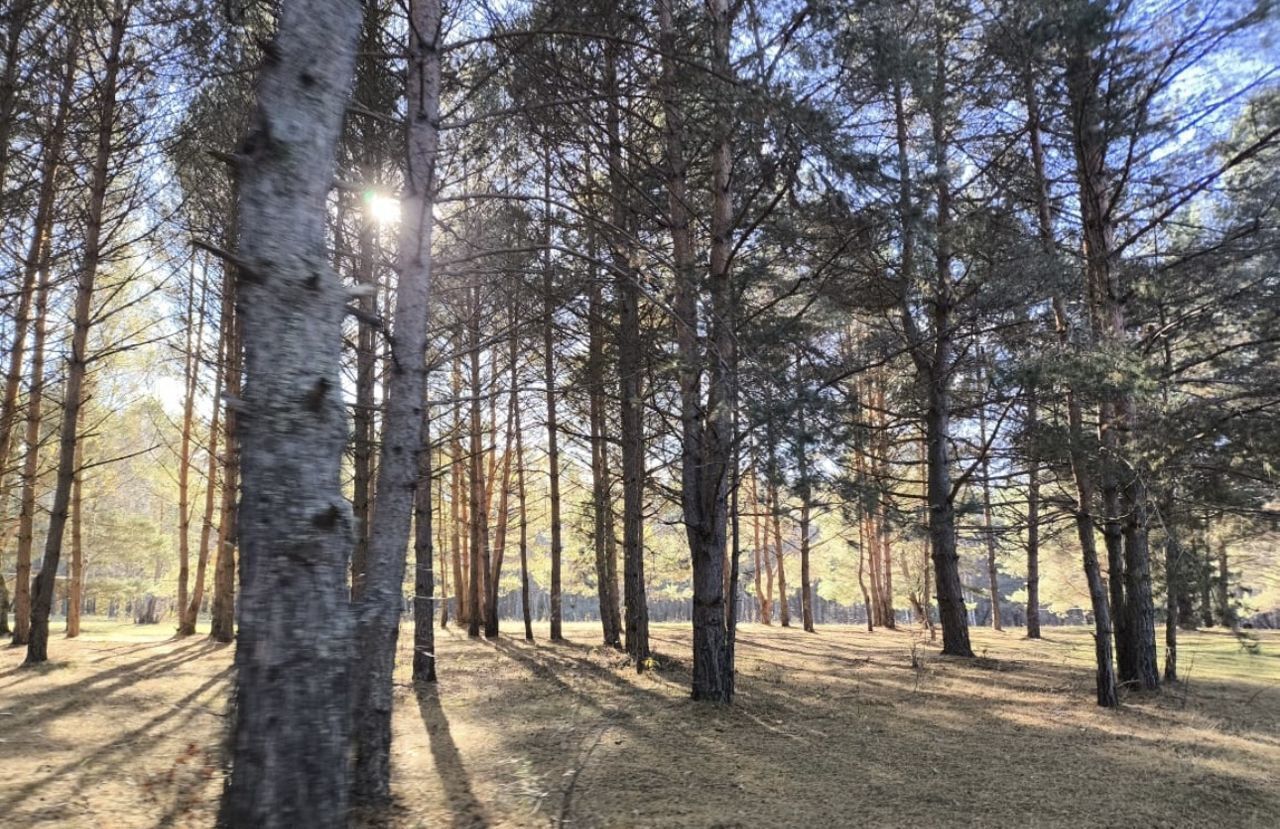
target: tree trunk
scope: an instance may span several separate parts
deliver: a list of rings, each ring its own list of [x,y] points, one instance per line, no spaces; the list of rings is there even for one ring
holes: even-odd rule
[[[353,512],[356,530],[356,540],[351,563],[351,591],[353,602],[361,598],[367,574],[368,549],[373,517],[373,494],[375,418],[375,380],[377,353],[374,327],[364,319],[359,319],[357,328],[355,396],[353,418]],[[359,308],[367,316],[376,314],[378,285],[375,268],[374,220],[365,209],[361,211],[356,276],[357,283],[363,289],[357,300]],[[366,155],[366,176],[373,180],[368,171],[374,164]]]
[[[990,454],[987,448],[988,440],[985,398],[979,403],[979,447],[983,454],[981,460],[982,484],[983,526],[987,557],[987,569],[991,607],[991,625],[994,630],[1002,632],[999,585],[997,563],[997,548],[991,500],[990,473]],[[983,370],[985,356],[983,350],[980,346],[978,350],[979,372],[979,394],[985,396],[985,374]]]
[[[804,397],[806,389],[798,388],[797,428],[797,460],[799,472],[799,493],[801,504],[799,527],[801,568],[801,601],[803,629],[807,632],[814,632],[813,604],[810,574],[810,550],[811,484],[809,472],[807,421]],[[797,382],[799,382],[800,358],[797,354],[796,361]]]
[[[559,454],[554,347],[554,323],[555,299],[551,255],[552,237],[550,183],[551,170],[550,151],[546,150],[544,160],[543,195],[544,199],[545,243],[543,254],[543,320],[544,378],[546,401],[546,423],[548,447],[550,514],[550,639],[554,642],[563,641],[561,595],[562,541]]]
[[[84,440],[79,440],[76,445],[75,476],[72,483],[71,504],[71,557],[67,592],[66,638],[74,638],[80,635],[84,580],[83,543],[83,474]],[[81,407],[78,430],[83,432],[85,409]]]
[[[935,83],[929,101],[936,173],[937,229],[933,293],[930,302],[932,333],[927,342],[903,296],[902,320],[926,400],[925,421],[930,543],[943,639],[942,653],[955,656],[972,657],[967,616],[959,570],[950,464],[951,385],[954,355],[952,311],[954,299],[951,270],[950,231],[950,181],[947,172],[946,124],[943,105],[946,88],[944,43],[939,29],[936,46]],[[908,153],[907,128],[902,89],[895,84],[894,97],[899,176],[899,219],[902,225],[901,266],[904,276],[910,276],[914,268],[914,210]]]
[[[511,387],[509,395],[498,509],[497,526],[490,580],[489,603],[485,632],[486,638],[496,638],[499,633],[499,603],[501,573],[507,541],[509,521],[509,498],[511,487],[513,444],[517,401],[516,386],[517,377],[516,366],[519,358],[517,333],[518,329],[516,310],[513,302],[510,315],[511,329],[509,360],[511,364]]]
[[[13,645],[31,645],[35,620],[34,597],[38,602],[39,585],[31,582],[33,540],[40,451],[44,382],[44,360],[50,284],[50,268],[47,259],[48,246],[41,239],[37,256],[40,275],[35,291],[35,318],[30,364],[30,379],[27,400],[24,455],[16,564]],[[75,447],[74,432],[77,421],[72,421],[72,438],[69,447],[64,440],[63,449],[70,452],[69,458],[74,458]],[[67,466],[74,476],[75,468],[73,459]],[[37,658],[31,662],[45,661]]]
[[[616,575],[608,563],[614,528],[612,489],[609,471],[603,361],[604,357],[602,302],[598,278],[593,273],[588,304],[589,353],[587,357],[587,374],[592,484],[593,542],[600,618],[604,646],[622,648],[621,629],[617,599]]]
[[[192,464],[191,443],[198,375],[199,360],[203,337],[203,290],[199,322],[194,319],[196,311],[194,271],[195,263],[193,258],[192,263],[193,277],[189,286],[186,319],[186,336],[184,354],[184,401],[179,454],[178,489],[178,515],[179,567],[177,604],[179,612],[178,635],[188,635],[182,623],[189,600],[190,560],[190,537],[191,511],[189,493],[190,473]]]
[[[85,220],[83,255],[75,293],[72,340],[63,393],[64,403],[59,438],[59,459],[41,569],[32,584],[30,627],[26,664],[47,662],[48,622],[51,612],[64,532],[68,516],[72,485],[76,472],[76,447],[80,408],[83,403],[82,388],[87,366],[88,331],[92,320],[92,295],[102,249],[101,239],[105,200],[113,151],[112,141],[117,111],[116,102],[124,33],[130,8],[124,0],[117,0],[108,23],[110,32],[103,77],[98,87],[99,100],[96,139]],[[41,281],[47,283],[47,253],[41,256]],[[33,352],[33,383],[42,382],[35,374]],[[69,83],[74,70],[69,68],[65,83]],[[37,322],[37,338],[42,338],[41,324]],[[78,47],[78,34],[73,34],[72,45]],[[28,438],[32,437],[29,424]]]
[[[472,304],[469,324],[470,398],[469,443],[470,463],[469,475],[470,559],[469,601],[471,612],[468,622],[468,636],[477,637],[481,634],[481,623],[486,617],[486,598],[491,580],[488,517],[488,500],[485,482],[485,451],[481,407],[480,330],[481,298],[479,285],[472,288]]]
[[[463,563],[464,559],[462,506],[463,478],[462,453],[460,436],[462,425],[459,400],[461,395],[461,366],[460,357],[456,356],[453,362],[451,378],[451,391],[454,402],[454,417],[451,425],[450,450],[450,547],[454,579],[454,592],[456,596],[456,618],[459,625],[469,624],[468,594],[470,582],[464,577]]]
[[[644,670],[650,656],[648,613],[644,567],[643,516],[645,484],[645,453],[642,388],[643,377],[639,277],[631,257],[631,241],[626,231],[634,225],[626,172],[623,167],[620,94],[617,87],[616,42],[606,42],[606,84],[610,94],[607,115],[609,174],[613,226],[618,237],[612,243],[615,289],[620,308],[616,336],[620,407],[620,440],[622,461],[625,634],[626,649],[638,672]]]
[[[1154,605],[1151,588],[1148,533],[1149,517],[1148,497],[1142,471],[1127,464],[1124,435],[1134,428],[1136,418],[1135,397],[1131,390],[1110,393],[1100,408],[1099,421],[1104,454],[1102,487],[1113,594],[1118,594],[1116,580],[1123,576],[1123,603],[1118,609],[1113,603],[1121,681],[1134,682],[1146,690],[1157,690],[1160,676],[1155,653]],[[1071,45],[1065,72],[1085,260],[1085,294],[1095,332],[1102,345],[1115,349],[1127,349],[1125,293],[1113,261],[1113,205],[1116,195],[1107,166],[1107,137],[1096,78],[1107,69],[1084,32]]]
[[[433,623],[435,596],[434,573],[434,550],[432,532],[432,471],[429,423],[428,387],[424,382],[422,404],[423,409],[419,477],[415,495],[414,518],[415,531],[414,542],[415,572],[414,587],[414,646],[412,666],[413,681],[420,683],[432,683],[437,681]]]
[[[1039,606],[1039,536],[1040,514],[1040,478],[1038,450],[1034,449],[1028,467],[1027,539],[1027,569],[1026,634],[1029,639],[1041,639],[1041,626]],[[1034,380],[1027,389],[1026,415],[1026,430],[1034,437],[1038,427],[1038,400]]]
[[[1218,539],[1217,566],[1216,594],[1219,624],[1224,627],[1234,628],[1236,624],[1235,610],[1231,603],[1230,576],[1227,544],[1225,536]]]
[[[521,591],[521,606],[525,640],[532,643],[533,637],[531,620],[530,594],[527,555],[528,540],[527,533],[528,529],[524,454],[523,450],[521,414],[522,409],[519,400],[519,386],[517,365],[513,364],[513,393],[516,397],[514,426],[516,462],[516,487],[519,516],[519,540]]]
[[[241,146],[238,314],[243,328],[246,378],[241,429],[243,496],[239,519],[242,594],[238,609],[234,719],[229,745],[231,762],[218,820],[220,825],[283,829],[288,826],[343,827],[348,822],[351,695],[352,622],[347,575],[354,535],[351,509],[342,492],[341,468],[348,432],[340,376],[342,325],[348,294],[326,259],[323,206],[333,179],[334,157],[352,77],[362,7],[354,1],[291,0],[283,4],[277,32],[258,80],[257,103],[248,135]],[[420,406],[418,396],[404,403]]]
[[[238,403],[241,393],[243,357],[242,317],[237,307],[238,288],[238,270],[231,262],[224,262],[223,270],[221,335],[224,340],[224,381],[223,400],[214,403],[222,406],[223,422],[222,436],[225,447],[223,451],[219,515],[214,572],[214,590],[211,605],[210,638],[217,642],[228,643],[234,640],[235,622],[236,566],[239,512],[240,448]],[[227,248],[235,247],[239,221],[239,209],[233,206],[226,228]]]
[[[194,585],[188,606],[179,606],[180,619],[179,636],[187,636],[195,633],[203,598],[211,542],[218,476],[218,453],[221,406],[219,400],[222,390],[224,366],[228,356],[228,331],[226,325],[230,312],[228,297],[224,297],[222,312],[223,327],[219,337],[219,343],[215,356],[216,364],[213,388],[214,405],[211,417],[207,450],[206,486],[204,507]]]
[[[445,541],[445,522],[442,514],[439,520],[433,520],[433,524],[436,528],[437,536],[435,547],[441,554],[440,568],[440,579],[441,585],[439,602],[440,614],[440,628],[447,628],[449,620],[450,589],[448,577],[449,569],[446,554],[448,547]],[[439,511],[443,513],[445,504],[444,475],[439,475],[436,479],[436,502],[439,506]]]
[[[75,78],[79,47],[78,27],[73,19],[66,49],[63,79],[54,121],[43,140],[45,145],[41,161],[40,184],[31,247],[37,253],[26,256],[18,296],[18,304],[13,318],[12,343],[5,378],[4,396],[0,408],[0,504],[7,510],[9,498],[9,463],[11,458],[29,325],[40,249],[52,220],[53,201],[56,194],[56,173],[60,165],[71,93]],[[18,85],[17,73],[21,62],[21,39],[35,4],[28,2],[14,3],[9,15],[4,70],[0,80],[0,192],[7,190],[7,175],[11,152],[10,134],[16,120],[14,116]]]
[[[44,348],[50,275],[49,240],[54,218],[54,203],[79,55],[79,29],[73,22],[66,49],[64,71],[55,115],[41,161],[40,188],[30,244],[23,264],[22,291],[15,323],[14,340],[0,421],[0,473],[4,478],[0,491],[4,504],[8,502],[8,466],[12,445],[13,424],[16,414],[25,343],[32,302],[36,304],[34,341],[32,349],[27,409],[15,583],[12,603],[14,614],[13,645],[29,643],[32,607],[31,563],[36,477],[38,473],[39,432],[44,375]]]
[[[370,527],[364,583],[357,606],[357,654],[353,732],[355,755],[352,794],[357,801],[382,804],[390,798],[390,754],[395,660],[403,603],[402,587],[415,508],[421,503],[430,511],[429,477],[423,478],[424,465],[429,470],[429,450],[424,439],[430,282],[432,275],[432,240],[440,71],[438,43],[441,26],[440,0],[415,0],[410,4],[406,86],[408,104],[405,161],[405,187],[401,195],[397,284],[387,392],[375,486],[377,505]],[[430,581],[430,521],[428,516],[413,543],[426,554],[426,580]],[[426,599],[425,623],[415,626],[415,667],[417,639],[423,629],[431,636],[430,598]],[[424,493],[420,500],[415,496],[420,486]],[[415,584],[421,571],[416,567]]]

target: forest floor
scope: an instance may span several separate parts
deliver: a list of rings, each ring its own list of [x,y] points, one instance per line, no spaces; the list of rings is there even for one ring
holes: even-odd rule
[[[1009,825],[1276,826],[1280,809],[1280,633],[1260,632],[1251,654],[1227,631],[1182,634],[1179,653],[1184,682],[1151,696],[1129,695],[1118,712],[1093,705],[1092,640],[1085,629],[1048,628],[1046,639],[1032,644],[1018,632],[973,631],[978,660],[946,659],[918,632],[821,627],[817,634],[748,624],[740,630],[738,696],[730,708],[696,703],[687,698],[687,626],[655,625],[656,670],[638,676],[616,652],[596,647],[596,624],[565,625],[570,642],[552,646],[539,626],[535,645],[515,638],[473,642],[455,628],[437,632],[440,684],[417,692],[408,681],[409,635],[402,635],[394,752],[396,807],[377,824],[395,827],[668,826],[704,827]],[[7,828],[211,827],[221,780],[218,752],[224,726],[232,650],[200,639],[174,640],[164,630],[90,619],[80,640],[51,642],[52,664],[36,670],[21,669],[22,649],[0,648],[0,826]]]

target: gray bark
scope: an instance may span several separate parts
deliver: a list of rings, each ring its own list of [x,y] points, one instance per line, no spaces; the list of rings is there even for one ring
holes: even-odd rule
[[[241,149],[237,307],[244,339],[245,387],[240,421],[242,498],[238,519],[241,578],[230,767],[219,814],[220,826],[262,829],[346,826],[350,787],[349,746],[353,624],[346,578],[353,536],[351,507],[342,494],[341,467],[348,427],[340,386],[341,328],[348,296],[328,261],[325,240],[325,203],[353,70],[362,7],[354,0],[286,0],[259,78],[257,103]]]
[[[353,735],[355,747],[353,795],[359,801],[379,803],[390,798],[390,756],[393,679],[407,551],[418,486],[429,492],[429,486],[421,478],[421,455],[426,454],[423,437],[429,292],[432,267],[431,251],[440,74],[438,46],[441,27],[440,0],[414,0],[410,6],[410,28],[406,90],[408,100],[405,187],[401,197],[399,272],[391,345],[390,373],[376,483],[377,505],[370,528],[364,587],[358,606],[357,642],[359,659],[355,687]],[[430,552],[430,523],[425,527],[426,553]],[[430,611],[426,612],[426,628],[430,630]]]

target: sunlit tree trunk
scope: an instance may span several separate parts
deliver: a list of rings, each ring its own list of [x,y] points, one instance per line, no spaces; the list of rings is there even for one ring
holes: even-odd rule
[[[439,38],[441,29],[440,0],[414,0],[410,4],[406,78],[407,124],[398,248],[398,271],[385,407],[375,488],[377,503],[370,524],[364,583],[357,602],[357,671],[354,686],[354,729],[355,757],[352,794],[357,801],[381,804],[390,798],[393,679],[403,602],[402,588],[415,511],[420,519],[419,533],[411,539],[425,561],[427,583],[431,564],[430,509],[429,452],[425,438],[429,304],[432,269],[432,239],[440,80]],[[419,636],[432,637],[429,583],[422,585],[428,593],[414,608],[425,608],[423,624],[415,626],[415,668]]]
[[[241,576],[230,767],[218,818],[220,825],[264,829],[346,827],[349,818],[352,625],[347,575],[354,536],[351,507],[342,494],[341,469],[348,427],[341,391],[342,324],[348,297],[326,254],[324,203],[333,180],[334,159],[353,73],[362,6],[352,0],[286,0],[257,85],[257,100],[248,134],[241,146],[238,310],[244,335],[245,383],[241,429],[243,496],[239,517]]]

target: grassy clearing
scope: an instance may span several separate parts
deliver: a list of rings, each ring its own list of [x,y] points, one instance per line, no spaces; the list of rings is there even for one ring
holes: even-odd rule
[[[947,660],[912,631],[874,633],[829,626],[814,634],[751,625],[739,633],[739,700],[728,708],[695,704],[686,698],[688,631],[682,626],[655,626],[659,670],[637,677],[615,652],[594,647],[595,625],[566,625],[571,642],[560,646],[516,640],[471,641],[453,629],[440,633],[441,683],[419,693],[407,683],[410,650],[403,636],[395,747],[397,809],[379,822],[396,827],[593,826],[1082,825],[1188,825],[1275,826],[1280,809],[1280,634],[1262,633],[1260,654],[1247,654],[1228,632],[1185,634],[1179,652],[1189,682],[1152,697],[1130,697],[1118,713],[1092,705],[1091,639],[1084,629],[1049,628],[1046,640],[1032,644],[1013,633],[975,632],[976,661]],[[165,630],[89,620],[79,642],[54,641],[55,663],[37,671],[20,670],[21,650],[0,649],[0,824],[9,829],[44,827],[210,827],[222,776],[217,760],[232,650],[200,639],[170,640]]]

